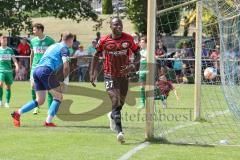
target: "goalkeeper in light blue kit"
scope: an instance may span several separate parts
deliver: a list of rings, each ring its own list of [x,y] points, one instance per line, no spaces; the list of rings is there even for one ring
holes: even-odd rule
[[[53,101],[50,106],[47,118],[43,126],[49,127],[53,127],[57,126],[51,121],[56,114],[61,103],[62,99],[62,88],[58,79],[57,72],[62,69],[63,71],[63,76],[67,78],[69,71],[69,66],[68,61],[62,62],[64,58],[68,59],[70,53],[69,52],[68,48],[72,46],[74,37],[70,32],[63,33],[62,42],[54,44],[48,48],[38,64],[36,68],[33,73],[34,83],[35,88],[36,92],[36,99],[29,102],[23,106],[18,110],[12,113],[13,122],[15,127],[20,127],[20,119],[21,115],[32,110],[33,109],[43,104],[45,100],[46,95],[46,91],[50,92],[53,97]]]

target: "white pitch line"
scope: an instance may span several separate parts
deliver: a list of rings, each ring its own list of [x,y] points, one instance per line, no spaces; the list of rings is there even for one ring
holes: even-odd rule
[[[186,124],[182,125],[179,125],[175,127],[171,128],[164,133],[162,133],[158,136],[162,137],[167,135],[171,133],[173,133],[178,130],[182,128],[183,128],[196,125],[201,123],[199,122],[194,122]],[[207,116],[208,119],[211,119],[215,117],[229,113],[229,110],[227,109],[223,111],[217,111],[212,113],[208,115]],[[215,144],[209,144],[212,145],[217,145]],[[228,146],[230,145],[225,145]]]
[[[200,122],[190,122],[192,123],[188,123],[183,125],[179,125],[175,127],[171,128],[164,133],[162,133],[158,136],[162,137],[164,135],[168,135],[166,134],[172,133],[182,128],[183,128],[195,125],[200,124]],[[208,120],[209,118],[213,118],[217,116],[223,115],[224,114],[229,113],[229,110],[227,109],[223,111],[218,111],[214,112],[211,114],[207,115]]]
[[[133,155],[139,151],[145,148],[150,145],[150,142],[145,142],[143,143],[142,143],[136,147],[129,151],[118,159],[119,160],[128,160],[131,156],[132,158],[132,154]]]
[[[142,143],[136,147],[129,151],[118,159],[119,160],[128,160],[130,158],[139,151],[149,146],[150,144],[150,142],[146,142]],[[166,134],[172,133],[182,128],[183,128],[199,124],[201,122],[193,122],[191,123],[186,124],[182,125],[179,125],[168,130],[164,133],[160,134],[160,138],[161,137],[164,135],[168,135]],[[213,118],[217,116],[225,114],[229,112],[228,108],[227,110],[222,111],[218,111],[211,113],[213,114],[208,115],[208,118]]]
[[[182,128],[183,128],[195,125],[199,123],[200,122],[191,122],[193,123],[189,123],[184,125],[179,125],[175,127],[171,128],[165,132],[160,134],[159,136],[162,137],[165,135],[172,133]]]

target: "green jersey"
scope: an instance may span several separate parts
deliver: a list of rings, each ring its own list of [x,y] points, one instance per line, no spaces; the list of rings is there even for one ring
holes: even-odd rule
[[[45,36],[43,39],[39,39],[38,37],[33,38],[30,43],[31,45],[31,49],[33,49],[34,57],[33,56],[32,68],[35,68],[39,62],[45,52],[49,46],[55,43],[55,41],[51,38],[49,36]]]
[[[0,48],[0,72],[12,72],[12,56],[14,55],[14,51],[10,48],[8,47],[4,49],[1,46]]]
[[[70,48],[68,48],[70,53],[70,57],[74,54],[74,50],[71,46]]]
[[[146,49],[142,49],[141,51],[140,49],[141,61],[140,59],[141,62],[144,61],[142,62],[146,61],[147,55],[147,50]]]
[[[142,73],[145,73],[147,69],[147,63],[146,59],[147,57],[147,53],[146,49],[142,49],[140,52],[141,57],[140,64],[140,70],[139,68],[140,74]]]

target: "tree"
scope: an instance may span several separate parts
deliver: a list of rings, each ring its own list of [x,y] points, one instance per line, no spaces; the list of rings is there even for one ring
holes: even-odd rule
[[[0,1],[0,28],[5,30],[10,29],[13,35],[19,34],[21,30],[30,31],[31,31],[32,26],[31,13],[35,11],[37,11],[41,14],[50,14],[55,17],[62,19],[64,18],[69,19],[75,20],[75,21],[79,22],[84,19],[88,19],[90,18],[93,20],[97,20],[97,15],[92,11],[92,7],[88,1],[70,0],[47,0],[43,1],[39,0],[16,0],[18,1],[13,0],[9,0],[7,1]]]
[[[147,1],[145,0],[125,0],[125,4],[128,9],[127,10],[127,14],[128,18],[132,21],[134,25],[136,30],[141,33],[145,34],[147,30]]]
[[[217,17],[212,14],[209,10],[205,9],[203,11],[203,33],[204,33],[208,36],[214,37],[218,37],[219,33],[219,28],[218,24]]]
[[[127,13],[128,17],[134,24],[137,31],[146,34],[147,30],[147,1],[145,0],[125,0],[125,3],[128,9]],[[160,33],[165,33],[169,35],[179,28],[180,20],[180,13],[181,9],[176,9],[169,12],[167,12],[157,17],[157,31]],[[162,10],[180,3],[179,0],[157,0],[157,10]]]
[[[105,14],[112,14],[113,12],[112,0],[103,0],[102,5],[102,13]]]

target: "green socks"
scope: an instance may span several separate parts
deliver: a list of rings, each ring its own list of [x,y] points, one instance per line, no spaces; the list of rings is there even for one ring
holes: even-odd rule
[[[140,90],[140,100],[145,102],[146,97],[145,96],[145,87],[141,87]]]
[[[10,102],[11,94],[11,89],[6,89],[6,103],[9,103]],[[2,101],[3,93],[3,89],[1,86],[0,91],[0,101]]]
[[[140,90],[140,104],[139,108],[144,108],[145,106],[145,102],[146,98],[145,93],[145,87],[141,87]]]
[[[34,89],[31,90],[32,100],[36,100],[36,96],[35,91]]]
[[[51,105],[53,100],[53,96],[48,92],[48,107],[49,109]]]
[[[2,101],[3,92],[3,88],[1,86],[0,91],[0,101]]]
[[[11,90],[10,89],[6,89],[6,102],[9,103],[10,102],[11,94]]]

